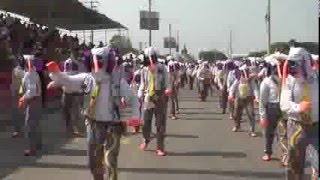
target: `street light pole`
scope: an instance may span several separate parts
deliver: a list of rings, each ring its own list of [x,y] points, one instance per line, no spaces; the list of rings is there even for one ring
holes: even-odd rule
[[[229,51],[230,55],[230,59],[232,60],[233,59],[232,54],[233,56],[233,50],[232,46],[233,48],[232,43],[232,39],[233,41],[232,36],[232,31],[230,28],[230,42],[229,47],[230,53]]]
[[[105,30],[105,47],[107,44],[107,30]]]
[[[148,19],[149,23],[148,21],[149,31],[149,45],[151,48],[152,44],[152,37],[151,22],[151,17],[150,16],[151,12],[152,0],[149,0],[149,18]]]
[[[171,56],[171,50],[172,46],[171,48],[172,44],[172,40],[171,37],[172,39],[171,28],[171,24],[169,24],[169,53]]]
[[[176,48],[176,52],[179,53],[180,48],[180,44],[179,40],[180,42],[179,35],[179,29],[177,32],[177,39]]]
[[[267,18],[268,34],[268,48],[267,52],[269,56],[271,53],[271,0],[268,0],[268,7]]]

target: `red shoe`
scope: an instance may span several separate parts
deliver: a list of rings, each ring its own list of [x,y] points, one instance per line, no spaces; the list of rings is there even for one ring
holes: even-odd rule
[[[145,143],[140,144],[140,147],[139,147],[141,151],[145,151],[147,147],[147,144]]]
[[[269,155],[266,155],[262,157],[262,160],[265,161],[270,161],[271,159]]]
[[[161,150],[156,150],[157,155],[160,156],[166,156],[166,152]]]

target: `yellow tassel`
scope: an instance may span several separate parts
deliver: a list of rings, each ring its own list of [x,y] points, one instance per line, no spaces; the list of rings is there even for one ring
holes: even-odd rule
[[[97,84],[94,89],[94,91],[93,91],[91,96],[94,97],[98,97],[100,92],[100,84]]]
[[[19,90],[19,96],[23,96],[25,92],[24,93],[23,83],[24,85],[24,80],[22,80]]]
[[[150,75],[149,90],[149,96],[151,96],[151,97],[155,95],[155,76],[154,72],[150,71]]]
[[[311,109],[306,113],[302,114],[301,117],[302,121],[308,124],[312,123],[312,114]],[[307,82],[304,86],[304,93],[302,97],[302,101],[304,101],[311,102],[311,98],[309,94],[309,88]]]
[[[290,140],[290,144],[292,147],[296,145],[298,137],[302,131],[302,129],[301,125],[299,125],[295,124],[298,126],[296,130],[292,136],[291,136]]]

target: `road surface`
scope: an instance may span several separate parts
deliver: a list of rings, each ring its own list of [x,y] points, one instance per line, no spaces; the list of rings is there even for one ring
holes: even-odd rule
[[[142,153],[139,149],[138,146],[141,141],[141,134],[131,135],[122,139],[121,152],[119,158],[119,180],[140,180],[144,179],[161,180],[242,180],[283,180],[285,176],[284,169],[280,167],[278,159],[275,159],[267,163],[262,161],[264,139],[262,137],[252,138],[247,134],[248,123],[244,122],[242,126],[243,132],[233,133],[231,130],[233,123],[229,120],[228,115],[222,115],[218,105],[218,97],[214,96],[209,98],[207,102],[197,102],[196,91],[182,90],[180,96],[180,102],[181,112],[179,120],[168,120],[166,147],[168,154],[166,157],[157,157],[155,153],[155,142],[152,141],[148,151]],[[22,153],[23,151],[23,139],[11,139],[9,121],[2,118],[0,133],[0,179],[9,180],[59,180],[63,179],[74,180],[87,180],[91,179],[89,172],[85,165],[86,161],[86,140],[82,138],[78,139],[65,139],[65,133],[64,126],[59,109],[55,108],[46,111],[47,114],[42,122],[45,152],[41,156],[35,157],[24,157]],[[276,150],[276,158],[279,153]],[[57,104],[52,106],[57,108]]]

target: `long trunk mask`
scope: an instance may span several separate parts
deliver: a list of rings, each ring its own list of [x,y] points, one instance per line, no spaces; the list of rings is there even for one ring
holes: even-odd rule
[[[282,79],[283,77],[282,82],[284,84],[286,84],[286,80],[288,73],[288,65],[289,63],[287,59],[284,63],[283,67],[283,71],[281,72],[283,72]]]
[[[95,73],[99,72],[99,64],[97,55],[93,55],[93,60]]]
[[[29,59],[27,60],[28,68],[28,72],[31,72],[32,68],[32,64],[31,59]]]

